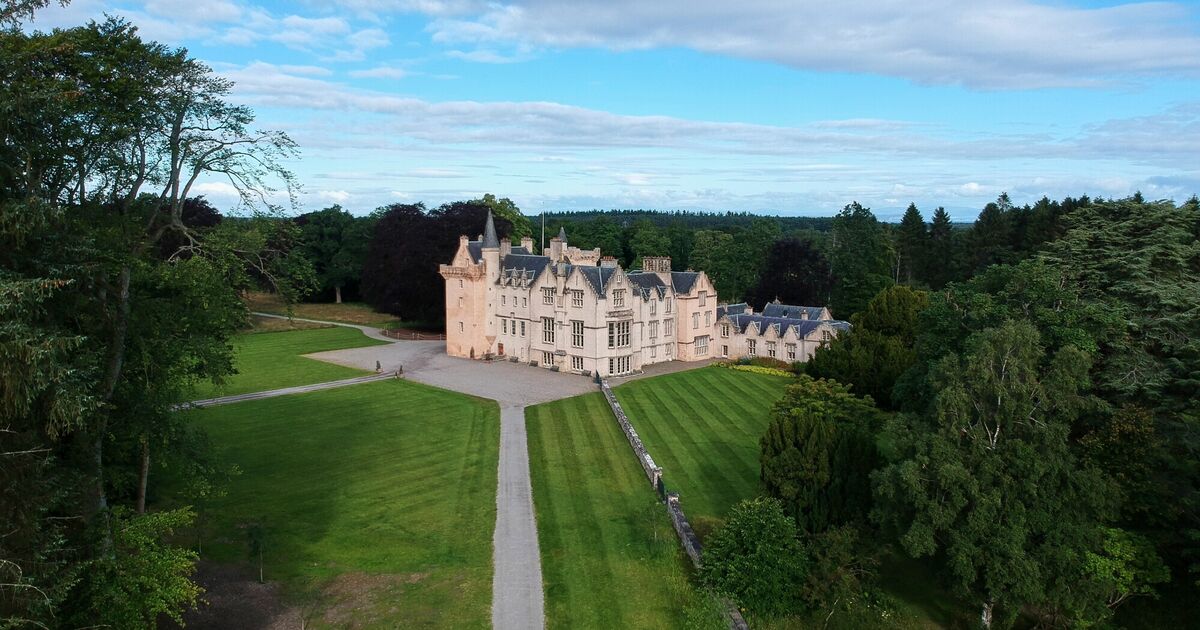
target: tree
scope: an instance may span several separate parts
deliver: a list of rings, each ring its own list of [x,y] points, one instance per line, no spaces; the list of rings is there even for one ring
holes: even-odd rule
[[[739,273],[737,269],[737,256],[733,236],[725,232],[713,230],[700,230],[695,233],[694,246],[691,258],[692,267],[706,272],[721,299],[728,301],[736,301],[741,295],[739,291]]]
[[[634,259],[630,265],[635,268],[641,268],[641,259],[646,256],[665,256],[670,254],[671,244],[665,233],[648,220],[640,220],[633,225],[629,244],[631,253]]]
[[[869,398],[855,397],[845,385],[800,375],[772,410],[772,420],[760,442],[761,478],[769,495],[780,500],[782,508],[807,534],[819,534],[833,527],[849,523],[865,522],[871,505],[870,473],[880,463],[874,439],[880,423],[880,416]]]
[[[899,251],[900,263],[899,275],[905,284],[912,285],[916,282],[925,280],[929,263],[928,255],[930,237],[923,218],[920,212],[914,204],[910,203],[904,214],[897,233],[897,247]]]
[[[296,222],[300,227],[302,243],[301,250],[313,266],[322,290],[333,290],[336,303],[342,303],[342,291],[345,286],[359,281],[367,253],[370,224],[370,219],[357,219],[336,204],[329,208],[297,217]]]
[[[150,448],[176,438],[167,408],[193,379],[220,377],[231,369],[228,340],[245,316],[230,281],[251,275],[275,278],[274,255],[221,236],[234,228],[187,220],[191,190],[207,178],[228,178],[247,204],[273,211],[276,182],[291,192],[291,175],[280,164],[295,155],[295,145],[282,133],[253,129],[253,112],[225,100],[232,86],[182,51],[143,41],[129,23],[113,19],[47,34],[5,30],[0,35],[0,136],[0,279],[14,308],[0,335],[14,367],[29,373],[12,381],[12,405],[0,410],[4,477],[18,481],[13,504],[6,503],[0,562],[17,580],[4,581],[3,617],[45,625],[84,617],[119,597],[124,600],[104,613],[152,616],[187,604],[189,561],[163,542],[169,535],[152,513],[126,518],[124,503],[144,503]],[[120,575],[107,585],[91,580],[107,571]],[[9,584],[24,594],[8,598]]]
[[[533,237],[533,228],[529,219],[525,216],[510,198],[497,198],[493,193],[487,193],[481,199],[473,201],[479,202],[491,208],[495,216],[506,220],[513,226],[509,237],[514,241],[519,241],[522,237]]]
[[[1002,193],[995,202],[988,203],[979,215],[971,232],[970,242],[972,255],[971,266],[972,272],[978,272],[993,264],[1007,264],[1016,262],[1016,256],[1013,249],[1014,233],[1012,205],[1006,193]]]
[[[949,215],[943,207],[938,207],[932,216],[929,229],[928,246],[931,253],[925,273],[925,279],[931,288],[939,290],[949,282],[958,278],[956,263],[958,259],[953,232],[953,226]]]
[[[894,388],[897,382],[917,361],[915,346],[919,325],[919,316],[928,305],[928,294],[901,285],[887,288],[870,301],[864,311],[853,316],[850,330],[840,334],[827,345],[819,348],[810,361],[805,364],[806,373],[816,378],[832,379],[850,386],[856,394],[869,396],[884,408],[892,408]]]
[[[726,523],[712,534],[704,550],[701,580],[710,588],[733,597],[740,606],[757,614],[770,616],[795,612],[801,607],[800,586],[807,573],[807,557],[797,535],[795,522],[784,513],[778,500],[761,498],[741,501],[731,509]]]
[[[845,318],[863,309],[870,300],[881,290],[891,284],[888,250],[883,227],[869,210],[855,202],[846,206],[834,219],[831,263],[834,281],[831,309],[836,316]]]
[[[1070,449],[1069,436],[1079,413],[1091,404],[1086,392],[1090,356],[1072,345],[1062,348],[1046,360],[1037,329],[1029,323],[1008,321],[970,336],[963,353],[942,357],[928,385],[935,401],[928,414],[902,414],[888,424],[884,439],[896,449],[895,461],[877,473],[874,518],[897,533],[903,549],[914,557],[933,557],[944,579],[981,604],[981,623],[989,628],[998,612],[1007,626],[1025,604],[1080,610],[1090,591],[1079,588],[1081,577],[1077,559],[1095,546],[1097,526],[1109,513],[1108,486],[1099,471],[1082,466]]]
[[[811,305],[824,305],[828,303],[830,292],[830,275],[829,262],[812,241],[792,237],[778,240],[772,245],[756,285],[746,293],[746,300],[760,306],[776,299],[788,304]]]
[[[481,232],[490,208],[480,201],[448,203],[427,213],[421,204],[395,204],[379,209],[375,214],[375,226],[362,276],[363,298],[377,309],[394,314],[406,320],[441,326],[445,317],[445,282],[438,273],[438,266],[450,261],[458,247],[460,235],[474,236]],[[511,226],[504,218],[494,217],[498,233],[502,238],[510,234]]]

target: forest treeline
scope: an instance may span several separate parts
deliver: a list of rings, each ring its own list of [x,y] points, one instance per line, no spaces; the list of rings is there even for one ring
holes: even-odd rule
[[[760,443],[764,498],[737,506],[706,551],[704,581],[764,619],[796,615],[840,627],[879,626],[892,608],[878,570],[888,558],[919,562],[977,613],[955,620],[962,626],[1194,628],[1200,620],[1191,602],[1200,579],[1200,311],[1200,203],[1147,202],[1138,196],[1115,201],[1087,201],[1060,212],[1043,238],[1021,232],[1018,214],[1002,198],[984,210],[973,231],[962,233],[961,278],[934,291],[919,274],[889,277],[862,310],[850,316],[853,326],[801,366]],[[931,243],[911,209],[906,222],[913,243]]]

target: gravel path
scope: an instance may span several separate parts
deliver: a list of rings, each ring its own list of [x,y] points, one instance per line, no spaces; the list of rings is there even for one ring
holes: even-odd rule
[[[529,458],[525,424],[524,407],[597,390],[590,377],[551,372],[541,368],[504,361],[487,362],[446,356],[444,341],[399,341],[385,336],[375,327],[307,319],[293,318],[302,321],[358,328],[370,338],[388,341],[388,345],[321,352],[304,356],[349,367],[373,371],[378,361],[385,374],[194,402],[198,407],[330,388],[390,378],[397,369],[403,368],[404,378],[497,401],[502,409],[497,498],[497,519],[494,533],[493,628],[500,630],[524,630],[544,627],[544,601],[537,532],[529,470]],[[645,373],[622,379],[630,380],[701,367],[710,362],[683,363],[671,362],[650,366]],[[286,319],[278,314],[254,313],[259,316]]]
[[[501,441],[497,498],[497,517],[494,535],[494,560],[492,625],[495,630],[520,630],[544,627],[544,607],[540,559],[529,469],[524,407],[519,405],[501,405]]]
[[[373,374],[369,375],[340,380],[286,388],[220,397],[194,401],[179,406],[181,407],[207,407],[294,394],[323,390],[395,378],[395,374]]]

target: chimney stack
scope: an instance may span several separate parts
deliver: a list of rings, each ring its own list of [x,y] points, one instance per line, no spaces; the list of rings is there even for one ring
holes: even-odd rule
[[[611,256],[603,256],[600,260],[600,268],[615,268],[618,266],[616,257]]]
[[[533,239],[530,237],[523,237],[521,240],[521,246],[530,254],[536,254],[533,249]]]

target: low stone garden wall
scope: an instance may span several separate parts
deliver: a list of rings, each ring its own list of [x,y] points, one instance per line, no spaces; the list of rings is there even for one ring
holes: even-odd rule
[[[607,380],[601,379],[598,383],[618,423],[628,440],[649,481],[665,504],[673,526],[686,553],[696,569],[702,566],[702,544],[695,534],[682,509],[677,493],[665,491],[662,468],[657,466],[628,419],[608,384]],[[749,626],[735,605],[726,601],[726,611],[732,630],[749,630]]]

